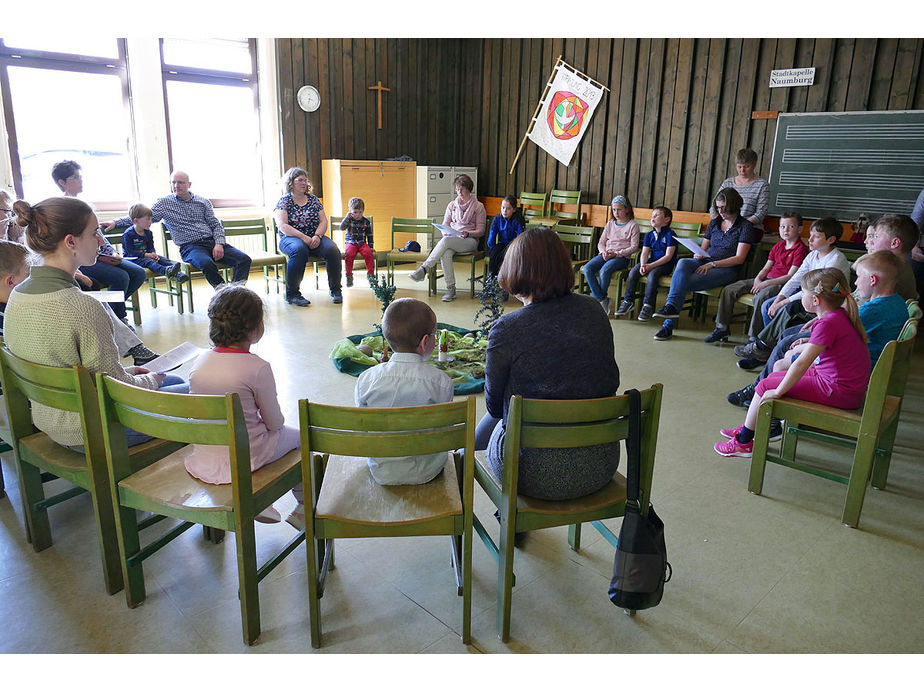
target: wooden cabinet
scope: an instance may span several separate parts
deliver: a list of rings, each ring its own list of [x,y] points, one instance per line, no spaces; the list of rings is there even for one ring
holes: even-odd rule
[[[374,241],[377,252],[391,250],[391,217],[413,218],[416,214],[416,163],[412,161],[384,161],[324,159],[322,163],[322,181],[325,210],[328,216],[344,216],[349,213],[348,202],[351,197],[360,197],[365,202],[365,216],[374,216]]]

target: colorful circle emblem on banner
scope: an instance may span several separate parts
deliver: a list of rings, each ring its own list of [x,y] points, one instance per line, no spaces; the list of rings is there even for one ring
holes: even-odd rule
[[[570,139],[576,136],[580,133],[588,107],[587,103],[572,93],[565,91],[559,91],[554,94],[547,111],[547,120],[549,128],[555,138],[563,140]]]

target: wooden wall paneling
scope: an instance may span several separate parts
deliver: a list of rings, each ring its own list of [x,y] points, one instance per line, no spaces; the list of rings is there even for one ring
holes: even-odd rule
[[[525,129],[524,123],[528,121],[536,104],[530,106],[530,102],[535,84],[531,77],[531,66],[533,62],[533,39],[520,39],[519,44],[521,52],[519,70],[516,83],[512,87],[516,108],[516,118],[511,117],[511,129],[512,149],[506,157],[505,167],[508,172],[515,158]],[[530,177],[530,167],[529,150],[524,146],[509,183],[509,194],[518,196],[521,190],[532,190],[527,183]]]
[[[479,179],[484,163],[480,156],[482,133],[487,126],[483,114],[483,104],[486,93],[484,89],[484,67],[483,56],[485,48],[485,40],[481,39],[476,41],[475,54],[467,57],[467,64],[474,67],[474,74],[470,86],[468,82],[462,103],[468,116],[469,122],[465,122],[460,130],[460,138],[464,144],[461,160],[464,165],[477,165],[479,169]]]
[[[887,110],[888,106],[898,46],[898,38],[884,38],[877,41],[875,61],[869,95],[868,108],[872,110]]]
[[[619,130],[619,114],[622,103],[623,72],[622,67],[624,44],[624,39],[614,38],[609,43],[609,55],[607,71],[609,78],[608,84],[610,91],[607,95],[605,104],[606,108],[601,115],[602,139],[600,148],[601,164],[599,201],[611,199],[614,195],[613,191],[621,164],[618,160],[622,137]]]
[[[343,102],[343,90],[341,85],[342,55],[341,38],[331,38],[328,42],[328,70],[329,92],[328,104],[326,113],[327,119],[330,124],[330,135],[331,149],[329,158],[338,159],[347,158],[343,143],[344,123]],[[324,108],[322,97],[322,111]]]
[[[481,100],[481,120],[482,126],[480,131],[479,186],[479,194],[486,195],[492,190],[490,181],[492,177],[491,167],[492,157],[490,131],[494,129],[490,126],[492,112],[491,93],[494,72],[496,68],[494,64],[495,41],[491,39],[483,39],[482,63]]]
[[[660,156],[658,149],[658,134],[662,104],[660,96],[663,87],[666,40],[662,38],[651,39],[648,66],[648,79],[645,100],[644,122],[641,134],[642,144],[641,157],[639,161],[639,188],[636,197],[639,205],[652,206],[653,184],[656,166],[659,166]]]
[[[516,110],[512,103],[512,96],[516,90],[515,72],[511,69],[519,62],[519,48],[515,45],[516,39],[506,38],[497,40],[497,47],[500,53],[501,59],[497,69],[498,94],[492,108],[491,119],[497,130],[497,146],[489,163],[494,181],[494,194],[501,197],[507,194],[509,163],[514,156],[509,150],[510,146],[509,136],[511,120],[515,120]]]
[[[545,169],[543,186],[540,191],[548,192],[552,189],[558,187],[558,174],[559,164],[557,160],[540,148],[540,157],[545,160]],[[567,57],[565,53],[565,41],[562,39],[553,39],[549,47],[548,58],[545,62],[545,74],[550,75],[558,57],[561,56],[567,63]],[[544,113],[540,112],[539,118],[545,117]]]
[[[855,44],[852,63],[850,68],[846,102],[846,111],[867,110],[869,101],[877,50],[877,39],[871,38],[858,38]]]
[[[793,66],[795,68],[816,66],[815,80],[817,81],[819,77],[819,72],[813,59],[815,39],[797,39],[796,55]],[[787,93],[787,105],[782,111],[791,113],[798,112],[805,112],[807,108],[807,100],[810,87],[800,87],[783,90]]]
[[[333,158],[331,150],[331,98],[329,60],[329,38],[319,38],[317,42],[317,68],[318,78],[316,83],[321,99],[321,105],[314,115],[318,123],[319,139],[319,155],[321,160],[329,158]],[[315,179],[318,191],[320,191],[320,167],[309,171],[309,175]]]
[[[394,155],[399,156],[405,154],[414,155],[408,148],[408,136],[411,126],[411,115],[415,106],[412,96],[409,77],[410,45],[409,40],[401,40],[398,46],[396,71],[399,96],[395,99],[396,111],[396,145]]]
[[[595,77],[610,90],[604,92],[591,124],[591,129],[588,134],[591,151],[590,164],[585,170],[589,173],[582,185],[587,201],[596,203],[604,200],[604,163],[607,158],[607,137],[608,114],[614,107],[613,77],[611,71],[612,39],[595,39],[597,59]]]
[[[838,39],[835,41],[834,60],[832,66],[832,78],[830,83],[826,107],[826,111],[841,111],[846,110],[847,94],[850,78],[850,72],[853,59],[855,44],[855,39]]]
[[[442,83],[446,80],[441,80],[441,62],[437,57],[440,39],[430,38],[424,40],[426,48],[427,80],[427,95],[425,99],[427,107],[427,117],[425,130],[427,134],[427,165],[441,165],[442,163],[439,151],[440,124],[439,115],[440,108],[439,99]]]
[[[543,59],[543,39],[530,39],[530,56],[528,85],[525,92],[519,123],[517,147],[527,131],[539,101],[547,75],[544,70]],[[537,147],[528,141],[524,145],[523,154],[526,158],[525,175],[522,190],[536,192],[542,191],[539,181],[539,164],[541,157]]]
[[[924,59],[924,51],[921,50],[924,45],[924,38],[917,41],[916,59],[912,77],[912,84],[914,85],[913,98],[911,101],[911,108],[918,110],[924,110],[924,69],[922,69],[922,59]]]
[[[634,202],[629,186],[630,167],[632,163],[631,154],[631,146],[633,138],[632,118],[635,106],[635,78],[638,55],[638,39],[634,38],[616,39],[621,47],[621,62],[613,64],[614,71],[620,65],[620,97],[618,107],[614,173],[610,186],[610,195],[604,197],[611,198],[617,194],[625,194],[630,200]]]
[[[777,120],[767,120],[761,158],[758,164],[758,170],[764,177],[769,179],[770,167],[775,139]],[[801,67],[795,64],[796,57],[797,40],[790,38],[785,38],[778,41],[776,50],[775,69]],[[770,96],[768,109],[783,112],[787,110],[788,93],[796,89],[804,91],[806,87],[768,89]],[[769,85],[769,73],[766,81]]]
[[[631,142],[630,146],[629,167],[626,191],[627,197],[635,204],[640,204],[640,193],[639,180],[641,169],[644,133],[648,126],[646,118],[646,109],[649,73],[649,65],[651,46],[651,39],[638,39],[637,45],[633,113],[629,134]]]
[[[320,145],[320,110],[313,113],[302,112],[305,119],[305,124],[307,153],[304,158],[304,165],[309,172],[313,170],[319,171],[321,158]],[[308,84],[318,87],[318,55],[319,43],[318,39],[303,39],[304,62],[303,67],[303,85]]]
[[[715,166],[716,151],[719,125],[718,117],[723,93],[722,89],[723,81],[722,69],[728,48],[728,41],[724,39],[709,39],[709,49],[705,80],[703,112],[697,156],[697,174],[694,182],[693,209],[708,209],[712,203],[712,197],[715,191],[712,176]]]
[[[349,159],[356,159],[356,131],[352,42],[352,38],[344,38],[340,41],[342,53],[342,62],[340,66],[340,83],[343,94],[342,118],[343,122],[341,147],[342,153],[340,158]]]
[[[588,148],[585,134],[574,153],[571,162],[568,166],[561,166],[559,170],[559,187],[570,190],[581,190],[580,175],[585,159],[590,153]],[[589,70],[588,39],[584,38],[574,38],[569,40],[571,59],[569,63],[580,72],[588,74]]]
[[[734,169],[734,151],[747,143],[735,141],[733,129],[737,91],[739,84],[738,79],[743,47],[742,39],[730,39],[727,48],[718,115],[720,125],[717,131],[716,145],[712,161],[711,183],[708,202],[711,207],[712,199],[721,184]]]
[[[424,58],[421,52],[419,39],[409,39],[407,74],[409,92],[408,96],[410,100],[406,103],[407,111],[405,115],[408,125],[403,153],[407,154],[420,165],[425,162],[425,155],[420,144],[421,134],[420,130],[423,125],[424,106],[422,102],[425,95],[420,92],[420,66]]]
[[[821,112],[826,111],[827,95],[833,76],[834,48],[834,39],[826,38],[820,38],[815,40],[813,56],[813,63],[816,68],[814,84],[809,87],[804,112]]]
[[[345,69],[345,79],[349,80],[352,92],[352,116],[353,150],[352,158],[360,160],[373,159],[367,145],[368,141],[366,132],[368,107],[370,102],[374,99],[375,93],[367,90],[365,74],[365,50],[364,39],[350,38],[349,45],[351,69],[348,73]]]
[[[759,40],[759,51],[754,85],[753,98],[751,104],[751,111],[758,110],[763,111],[768,110],[772,91],[769,86],[769,79],[770,71],[775,67],[778,48],[778,39],[768,38]],[[765,149],[766,135],[770,121],[763,119],[753,120],[749,112],[747,116],[750,122],[747,144],[758,154],[758,172],[762,164],[771,160],[770,151]]]
[[[683,180],[683,167],[687,138],[689,116],[691,112],[690,103],[695,52],[695,43],[693,39],[685,38],[677,40],[677,65],[674,89],[674,99],[670,124],[670,140],[668,150],[665,189],[661,201],[654,204],[665,204],[672,209],[680,207],[681,187]]]
[[[362,103],[364,107],[362,114],[356,117],[361,120],[361,134],[363,130],[363,145],[360,151],[361,157],[376,160],[384,158],[380,152],[379,143],[379,133],[384,131],[378,129],[378,114],[379,92],[367,89],[381,81],[384,87],[389,87],[384,78],[377,71],[374,40],[369,38],[354,40],[354,67],[357,63],[355,56],[357,52],[361,52],[360,70],[356,81],[356,85],[363,95]],[[385,107],[392,92],[382,92],[382,122],[383,128],[387,127]]]
[[[516,154],[521,135],[519,123],[522,119],[522,112],[526,109],[521,100],[521,85],[523,81],[522,76],[528,69],[528,63],[530,55],[529,39],[514,39],[509,43],[513,52],[507,74],[507,82],[505,88],[507,93],[509,113],[505,118],[507,125],[506,143],[504,153],[499,159],[505,183],[505,194],[517,195],[519,186],[523,180],[523,168],[518,165],[513,174],[509,174],[511,164]]]
[[[758,39],[747,39],[742,42],[741,62],[738,73],[738,82],[735,100],[735,113],[733,123],[729,157],[729,171],[734,171],[734,164],[735,154],[738,149],[751,145],[751,137],[752,123],[751,114],[754,109],[754,104],[753,100],[762,41]]]
[[[913,108],[913,94],[912,87],[915,83],[914,79],[915,65],[920,58],[915,54],[920,52],[920,40],[901,38],[898,44],[894,75],[889,103],[889,110],[901,110]]]
[[[296,165],[305,167],[309,166],[310,158],[309,146],[307,140],[307,113],[297,106],[293,108],[294,118],[294,139],[293,146]],[[305,83],[304,56],[305,39],[297,39],[292,41],[292,83],[295,90]]]
[[[294,161],[293,143],[295,135],[294,127],[294,112],[295,102],[293,86],[291,58],[291,48],[293,40],[287,39],[278,39],[276,43],[277,49],[278,73],[277,85],[280,102],[279,106],[280,134],[283,144],[283,165],[287,168],[292,166]]]
[[[685,137],[679,194],[676,204],[678,209],[693,209],[694,201],[694,186],[697,176],[700,140],[703,124],[703,113],[705,106],[705,92],[709,54],[709,39],[693,39],[693,51],[689,77],[690,87],[685,130]]]
[[[388,95],[384,110],[386,123],[385,129],[382,135],[381,154],[382,158],[388,158],[397,156],[397,132],[398,128],[397,103],[401,96],[398,90],[397,71],[397,49],[398,41],[394,39],[377,40],[376,53],[376,59],[377,71],[385,76],[387,80],[387,86],[392,90]]]
[[[679,45],[679,39],[672,38],[665,41],[662,75],[661,97],[659,107],[657,146],[654,163],[652,167],[652,180],[650,202],[650,206],[662,204],[666,198],[667,192],[667,178],[671,161],[671,140],[675,91],[677,80]]]

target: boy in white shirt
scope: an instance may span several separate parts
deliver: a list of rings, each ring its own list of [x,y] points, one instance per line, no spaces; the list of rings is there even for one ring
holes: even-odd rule
[[[431,357],[435,346],[436,316],[430,306],[417,299],[403,298],[392,302],[384,312],[382,327],[383,335],[394,353],[389,361],[370,368],[359,376],[355,389],[355,406],[376,408],[421,406],[452,401],[454,392],[453,382],[447,375],[426,361]],[[424,455],[368,459],[370,472],[376,482],[383,485],[420,484],[429,482],[442,471],[447,461],[447,452]]]

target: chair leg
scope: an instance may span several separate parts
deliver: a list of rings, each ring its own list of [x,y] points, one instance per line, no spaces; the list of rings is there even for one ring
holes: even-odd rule
[[[149,297],[153,308],[157,309],[157,293],[155,289],[155,278],[149,278]],[[170,300],[170,304],[172,307],[172,296]]]
[[[498,582],[497,625],[499,638],[504,642],[509,641],[513,577],[514,541],[516,518],[515,514],[505,522],[502,511],[499,540]]]
[[[133,321],[136,326],[141,326],[142,322],[141,315],[138,292],[136,291],[131,297],[131,302],[133,313]]]
[[[872,467],[876,441],[874,436],[866,434],[861,434],[857,441],[851,473],[849,478],[844,510],[842,517],[842,522],[851,527],[855,528],[858,524]]]
[[[312,648],[319,648],[321,644],[320,598],[319,589],[319,566],[321,557],[319,553],[319,544],[324,542],[306,540],[306,548],[308,583],[308,596],[310,631],[310,640]],[[310,522],[310,518],[305,519]]]
[[[21,501],[26,528],[27,538],[31,543],[34,551],[39,552],[51,546],[53,542],[48,516],[47,509],[34,510],[35,504],[45,499],[40,469],[28,463],[18,462],[17,467]]]
[[[758,413],[748,485],[749,492],[760,495],[762,491],[762,486],[765,472],[770,423],[772,418],[772,406],[762,406]]]
[[[103,565],[104,577],[108,593],[114,594],[123,589],[123,578],[116,526],[115,512],[108,482],[102,479],[98,481],[94,479],[91,483],[94,487],[91,493],[92,505]]]
[[[572,550],[576,551],[576,552],[580,550],[581,533],[582,525],[581,523],[569,525],[569,544]]]
[[[118,506],[117,528],[119,541],[120,561],[124,579],[126,603],[129,608],[134,608],[145,602],[146,596],[142,562],[138,561],[129,562],[127,557],[137,554],[141,547],[137,519],[137,513],[135,509]]]
[[[872,486],[877,489],[884,489],[886,485],[898,422],[899,417],[896,415],[892,424],[884,431],[880,435],[876,445],[877,451],[874,457],[871,481]]]
[[[257,569],[255,534],[252,518],[245,522],[239,518],[238,525],[235,530],[239,583],[239,595],[242,619],[243,637],[245,644],[250,645],[256,641],[261,632]]]

